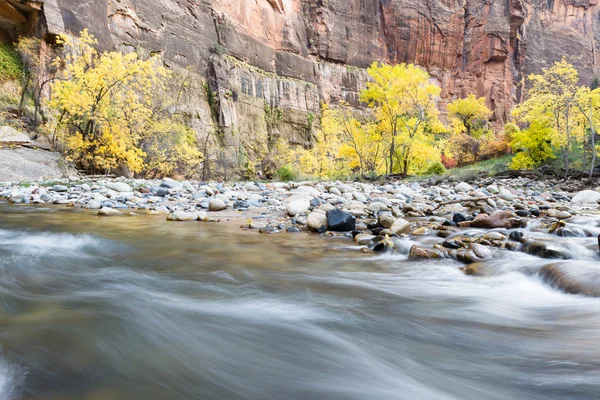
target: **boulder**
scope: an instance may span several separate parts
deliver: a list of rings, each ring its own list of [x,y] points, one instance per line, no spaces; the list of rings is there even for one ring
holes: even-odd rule
[[[418,245],[414,245],[410,248],[408,260],[412,260],[435,259],[441,258],[440,254],[436,251],[432,249],[428,249]]]
[[[182,211],[175,211],[175,212],[169,215],[168,214],[167,220],[170,221],[192,221],[197,219],[196,215],[191,213],[189,213]]]
[[[345,232],[354,230],[356,226],[356,218],[352,215],[346,212],[336,209],[334,210],[328,211],[326,215],[327,219],[327,226],[328,230],[332,231]]]
[[[465,182],[461,182],[457,184],[454,189],[457,192],[468,192],[472,190],[473,190],[473,188],[472,186]]]
[[[393,225],[389,228],[392,233],[393,234],[397,234],[397,235],[410,232],[410,224],[408,221],[399,218],[394,221]]]
[[[323,227],[327,228],[328,222],[327,216],[324,212],[314,211],[308,215],[307,224],[309,229],[316,232],[321,231]]]
[[[107,207],[103,207],[98,211],[98,215],[101,216],[111,216],[120,214],[120,212],[116,209]]]
[[[107,184],[108,188],[117,192],[132,192],[131,186],[123,182],[111,182]]]
[[[600,200],[600,192],[593,190],[585,190],[578,193],[571,199],[571,203],[577,205],[597,205]]]
[[[503,228],[510,229],[514,228],[521,227],[523,221],[519,218],[515,218],[509,211],[504,210],[500,210],[495,212],[491,214],[479,214],[474,220],[470,222],[470,227],[483,228],[487,228],[491,229],[498,228]]]
[[[214,198],[209,200],[209,210],[212,211],[220,211],[224,210],[228,207],[227,206],[223,200],[219,198]]]
[[[308,199],[304,198],[299,198],[287,204],[287,212],[289,216],[295,216],[299,214],[302,214],[307,212],[310,206],[310,202]]]

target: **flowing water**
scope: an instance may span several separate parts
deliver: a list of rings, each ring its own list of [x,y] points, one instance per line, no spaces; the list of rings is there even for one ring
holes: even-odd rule
[[[266,235],[240,229],[234,224],[166,223],[163,216],[100,218],[87,211],[59,208],[0,205],[0,398],[36,400],[273,399],[598,399],[600,395],[600,299],[564,293],[543,280],[535,270],[548,262],[515,252],[489,264],[492,273],[478,277],[464,275],[454,261],[408,262],[405,255],[377,255],[356,251],[351,240],[304,234]],[[555,238],[574,252],[588,271],[597,268],[595,238]],[[581,220],[580,225],[598,231],[597,220]]]

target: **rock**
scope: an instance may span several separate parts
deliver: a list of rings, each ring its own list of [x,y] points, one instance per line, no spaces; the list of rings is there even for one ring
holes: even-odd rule
[[[469,247],[475,254],[478,258],[483,259],[487,259],[492,258],[492,254],[490,250],[484,246],[476,243],[472,243]]]
[[[431,231],[428,227],[422,226],[412,231],[411,234],[414,236],[425,236],[429,235]]]
[[[505,238],[505,237],[502,233],[498,232],[488,232],[483,235],[484,240],[485,239],[492,240],[504,240]]]
[[[417,245],[414,245],[410,248],[408,260],[412,260],[435,259],[440,259],[440,254],[434,250],[421,247]]]
[[[378,223],[384,228],[388,228],[392,227],[392,226],[396,220],[392,215],[386,213],[379,215]]]
[[[101,203],[95,200],[91,199],[92,200],[89,200],[85,207],[85,208],[90,209],[101,209],[102,207]]]
[[[182,186],[182,184],[181,183],[168,178],[166,178],[161,184],[160,186],[164,188],[173,189]]]
[[[452,220],[456,223],[458,223],[463,222],[468,220],[468,216],[462,213],[455,213]]]
[[[367,197],[363,194],[359,192],[353,192],[352,195],[352,196],[355,200],[365,203],[363,202],[367,202]]]
[[[246,191],[255,192],[260,192],[261,190],[261,188],[257,185],[253,183],[248,183],[245,185],[245,189]]]
[[[382,211],[389,211],[389,207],[382,202],[373,202],[367,206],[367,209],[374,213],[375,214]]]
[[[510,201],[514,200],[516,196],[513,194],[507,189],[503,187],[499,190],[498,194],[498,198],[499,198],[506,201]]]
[[[342,196],[342,194],[340,190],[336,187],[333,187],[329,189],[329,193],[333,194],[337,196]]]
[[[549,259],[571,259],[569,252],[553,243],[551,243],[540,241],[526,241],[523,245],[522,252],[539,257]]]
[[[556,215],[557,218],[562,219],[567,219],[572,217],[572,216],[569,212],[565,211],[559,211]]]
[[[522,241],[524,236],[522,232],[518,231],[511,231],[509,235],[509,239],[516,242],[520,242]]]
[[[131,186],[123,182],[112,182],[107,184],[108,188],[117,192],[132,192]]]
[[[258,230],[266,228],[267,225],[264,223],[256,221],[252,221],[249,225],[249,228],[252,229],[258,229]]]
[[[323,226],[327,228],[328,223],[328,219],[326,214],[322,212],[314,211],[308,215],[307,224],[309,229],[316,232],[320,231]]]
[[[68,191],[68,187],[63,185],[54,185],[51,189],[52,191],[57,192],[66,192]]]
[[[103,207],[98,211],[98,215],[101,216],[111,216],[120,214],[121,213],[117,210],[113,208]]]
[[[490,185],[486,187],[486,189],[489,193],[494,194],[498,194],[499,192],[499,190],[497,186],[495,185]]]
[[[578,193],[571,199],[571,203],[577,205],[597,205],[600,200],[600,192],[593,190],[585,190]]]
[[[287,208],[287,212],[289,216],[295,216],[299,214],[303,214],[307,212],[310,206],[310,202],[307,198],[301,198],[288,203]]]
[[[228,207],[222,199],[216,198],[212,198],[209,202],[209,210],[212,211],[220,211],[224,210]]]
[[[159,187],[156,193],[156,195],[159,197],[163,197],[168,196],[169,192],[169,189],[164,187]]]
[[[454,188],[455,191],[458,192],[468,192],[473,190],[473,187],[467,183],[465,182],[459,182]]]
[[[396,219],[391,227],[389,228],[393,235],[394,234],[405,234],[410,232],[410,223],[407,221],[403,219]]]
[[[300,229],[293,227],[291,227],[286,230],[287,233],[299,233],[300,231]]]
[[[488,215],[489,214],[479,214],[470,224],[471,227],[484,228],[488,228],[492,229],[497,228],[505,228],[510,229],[514,228],[521,227],[522,223],[521,219],[512,217],[514,216],[511,213],[505,210],[500,210]]]
[[[91,191],[91,189],[90,185],[84,183],[84,184],[81,185],[81,189],[84,191],[89,192]]]
[[[444,241],[442,244],[443,247],[450,249],[458,249],[462,247],[462,243],[454,239],[451,239]]]
[[[342,232],[346,232],[354,230],[356,225],[356,218],[352,215],[346,212],[336,209],[334,210],[328,211],[326,215],[327,219],[327,226],[328,230],[333,231]]]
[[[197,219],[196,215],[182,211],[176,211],[173,213],[168,215],[167,220],[170,221],[193,221]]]

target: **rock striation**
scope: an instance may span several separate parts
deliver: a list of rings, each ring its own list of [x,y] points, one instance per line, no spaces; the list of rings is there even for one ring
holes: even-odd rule
[[[472,93],[485,97],[493,113],[492,120],[500,127],[507,119],[511,106],[522,99],[526,76],[566,56],[581,72],[583,81],[592,82],[598,71],[596,51],[600,34],[598,0],[223,0],[42,0],[8,0],[3,7],[11,7],[30,21],[26,25],[31,32],[42,36],[88,28],[98,39],[102,48],[162,55],[171,67],[191,67],[198,81],[205,80],[182,108],[190,115],[190,121],[203,136],[218,131],[219,140],[231,152],[225,158],[238,160],[241,154],[258,160],[269,153],[270,138],[280,136],[295,144],[309,145],[322,101],[333,102],[344,100],[358,106],[358,93],[367,79],[365,68],[375,61],[415,63],[427,69],[442,90],[440,109],[454,99]],[[273,121],[269,113],[278,109],[280,117]]]

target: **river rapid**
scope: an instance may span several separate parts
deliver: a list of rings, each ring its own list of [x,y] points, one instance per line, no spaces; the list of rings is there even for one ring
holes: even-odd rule
[[[300,233],[268,235],[241,229],[234,223],[165,223],[164,216],[99,217],[88,211],[40,206],[11,206],[0,202],[0,399],[40,400],[197,399],[207,400],[352,399],[598,399],[600,395],[600,299],[561,291],[537,272],[549,261],[515,252],[489,263],[483,276],[467,276],[453,260],[408,261],[405,254],[385,255],[358,252],[353,240]],[[597,278],[596,239],[592,238],[553,238],[573,251],[584,273]],[[597,220],[591,217],[577,222],[595,234],[600,233]]]

